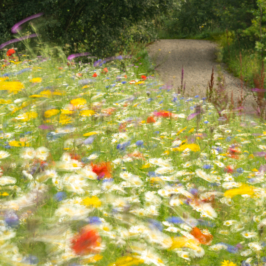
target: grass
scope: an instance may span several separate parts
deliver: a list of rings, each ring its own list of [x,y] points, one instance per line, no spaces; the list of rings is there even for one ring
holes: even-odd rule
[[[239,264],[244,260],[261,263],[266,255],[264,226],[265,180],[264,174],[260,172],[265,160],[265,124],[257,119],[252,122],[238,116],[222,121],[228,116],[219,114],[216,110],[215,89],[208,101],[196,98],[187,99],[166,88],[152,73],[153,67],[148,62],[147,51],[136,51],[137,58],[111,61],[95,68],[91,63],[68,63],[65,55],[60,52],[60,58],[54,56],[48,46],[42,57],[38,58],[28,52],[20,56],[20,62],[14,58],[6,58],[2,63],[0,74],[1,105],[0,116],[1,122],[0,151],[2,174],[0,185],[1,228],[0,233],[1,246],[0,259],[2,265],[128,265],[221,265],[224,260],[232,261],[230,266]],[[82,244],[79,248],[72,243],[76,235],[85,239],[76,240]],[[204,111],[192,119],[188,119],[190,115],[201,109]]]

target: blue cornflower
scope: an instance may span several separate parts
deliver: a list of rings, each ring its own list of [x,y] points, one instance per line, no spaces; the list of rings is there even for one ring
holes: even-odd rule
[[[153,229],[154,228],[159,230],[160,231],[164,230],[163,229],[163,228],[162,224],[158,221],[153,219],[148,219],[148,221],[150,224],[150,228]]]
[[[92,217],[88,217],[87,220],[88,223],[93,224],[91,223],[96,224],[101,224],[102,223],[99,217],[93,216]]]
[[[139,146],[143,147],[144,142],[141,140],[140,140],[135,143],[138,147]]]
[[[230,136],[229,135],[226,139],[226,141],[229,141],[227,142],[231,141],[232,137]]]
[[[64,200],[66,197],[66,193],[61,191],[62,192],[57,192],[54,197],[55,200],[60,201]]]
[[[198,194],[198,190],[194,188],[192,188],[191,190],[190,188],[190,193],[194,195]]]
[[[204,97],[203,96],[202,100],[206,100],[208,98]]]
[[[117,146],[117,150],[118,149],[123,151],[130,145],[131,141],[128,141],[121,144],[118,144]]]
[[[126,84],[127,82],[126,81],[122,81],[122,84]]]
[[[23,258],[22,262],[24,263],[31,264],[31,265],[38,264],[39,261],[37,257],[33,255],[30,255],[28,256],[24,258]]]
[[[244,171],[244,169],[242,168],[237,168],[236,172],[237,171],[239,173],[243,173]]]
[[[211,169],[212,167],[212,165],[206,164],[204,166],[203,164],[203,169]]]
[[[208,124],[210,122],[208,121],[204,121],[205,124]]]
[[[182,219],[179,217],[170,217],[172,218],[168,218],[167,221],[170,223],[179,224],[184,223],[183,219]]]

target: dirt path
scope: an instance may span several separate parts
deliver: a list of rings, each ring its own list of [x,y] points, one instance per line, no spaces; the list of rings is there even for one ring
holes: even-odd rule
[[[216,88],[218,73],[217,65],[221,65],[223,74],[225,78],[226,89],[231,100],[231,91],[234,91],[234,102],[236,107],[238,96],[240,96],[241,87],[240,79],[233,76],[225,70],[224,64],[216,62],[218,48],[216,43],[209,41],[201,40],[179,39],[171,39],[169,40],[160,40],[148,46],[147,49],[150,57],[155,65],[162,63],[157,69],[159,77],[165,84],[173,84],[173,88],[181,87],[181,77],[182,65],[184,70],[185,97],[193,97],[198,94],[200,98],[206,97],[206,89],[211,78],[212,69],[214,66],[214,83]],[[250,118],[254,117],[255,111],[251,104],[255,102],[253,96],[249,94],[244,103],[244,113],[248,115]],[[247,90],[252,88],[244,88],[243,95],[246,95]]]

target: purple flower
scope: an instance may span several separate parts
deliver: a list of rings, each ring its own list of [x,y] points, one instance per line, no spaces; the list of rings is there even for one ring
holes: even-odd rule
[[[88,145],[88,144],[92,144],[94,140],[94,137],[92,136],[90,137],[89,137],[85,140],[84,140],[83,144]]]
[[[104,60],[100,59],[97,61],[93,63],[94,67],[100,66],[105,63],[109,61],[111,61],[117,59],[121,60],[126,58],[130,58],[133,56],[123,56],[119,55],[121,56],[115,56],[103,59]]]
[[[37,18],[43,15],[43,13],[39,13],[34,15],[33,15],[27,18],[26,18],[23,20],[17,23],[12,27],[11,31],[13,34],[18,33],[19,28],[20,30],[20,25],[24,24],[26,22],[35,18]]]
[[[187,120],[191,120],[192,119],[199,114],[201,113],[199,112],[194,113],[190,114],[187,118]]]
[[[30,35],[29,35],[15,39],[13,39],[4,43],[0,45],[0,49],[2,49],[6,46],[10,44],[14,43],[27,39],[35,37],[37,37],[37,34],[32,34]]]
[[[43,130],[53,130],[54,128],[54,126],[50,125],[40,125],[39,128]]]
[[[264,89],[254,88],[252,89],[251,90],[251,91],[258,92],[264,92],[266,90]]]
[[[263,152],[258,152],[254,153],[255,156],[262,157],[266,156],[266,152],[265,152],[261,151]]]
[[[83,53],[73,54],[67,57],[69,58],[66,59],[71,60],[77,57],[86,56],[90,54],[89,52],[85,52]]]
[[[20,222],[18,217],[15,212],[7,212],[5,215],[5,223],[9,226],[13,228],[18,226]]]

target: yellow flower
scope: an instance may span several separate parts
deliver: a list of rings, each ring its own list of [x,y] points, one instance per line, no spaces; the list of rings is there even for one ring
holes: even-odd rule
[[[182,129],[177,132],[177,136],[178,135],[184,131],[184,129],[185,131],[187,127],[186,127]]]
[[[89,86],[91,85],[86,85],[81,88],[83,89],[91,87]]]
[[[0,90],[6,90],[10,92],[11,93],[15,93],[15,94],[22,90],[24,87],[24,86],[21,82],[17,81],[11,81],[13,82],[6,81],[5,83],[5,81],[0,83]]]
[[[70,101],[70,103],[76,107],[82,106],[86,104],[86,100],[82,98],[77,98]]]
[[[32,95],[31,94],[30,98],[39,98],[43,97],[43,96],[36,94]]]
[[[38,117],[38,114],[37,113],[32,111],[33,112],[29,111],[31,112],[28,112],[21,114],[17,116],[16,120],[20,120],[24,122],[26,122],[32,119],[34,119]]]
[[[0,82],[2,82],[10,78],[6,77],[0,77]]]
[[[82,203],[84,204],[82,205],[88,206],[92,206],[96,208],[101,206],[101,202],[99,198],[95,196],[94,196],[90,198],[88,197],[84,199],[83,199]]]
[[[81,111],[80,112],[80,116],[91,116],[95,114],[95,111],[91,110],[83,110]]]
[[[13,147],[23,147],[28,146],[30,145],[24,142],[18,141],[12,140],[14,141],[10,141],[8,144]]]
[[[173,237],[172,240],[172,246],[168,249],[172,250],[182,248],[188,248],[192,249],[196,251],[200,251],[201,250],[200,246],[200,242],[194,239],[190,239],[185,237]]]
[[[116,260],[117,261],[108,265],[109,266],[133,266],[144,263],[144,260],[140,259],[130,256],[125,256],[120,258],[119,258]]]
[[[4,192],[3,191],[2,196],[8,196],[10,194],[6,192]]]
[[[236,264],[227,260],[224,260],[221,265],[222,266],[238,266]]]
[[[192,151],[195,152],[200,151],[200,146],[196,144],[192,143],[193,144],[185,144],[179,147],[171,149],[174,151],[183,151],[188,148]]]
[[[50,90],[45,90],[41,92],[40,91],[40,95],[43,95],[47,97],[51,97],[52,93]]]
[[[103,257],[102,255],[98,254],[97,254],[93,256],[88,258],[89,259],[86,259],[82,260],[82,264],[85,264],[94,263],[102,259]]]
[[[194,128],[192,128],[192,129],[187,132],[190,133],[194,131]]]
[[[253,196],[255,192],[254,191],[254,187],[246,185],[247,184],[242,184],[242,186],[238,188],[234,189],[230,189],[225,192],[224,195],[225,197],[229,197],[231,198],[238,195],[247,195],[245,194],[252,196]]]
[[[11,102],[11,100],[8,100],[0,99],[0,104],[10,104]]]
[[[89,132],[82,135],[85,136],[85,137],[95,135],[99,133],[100,132]]]
[[[73,114],[73,111],[65,109],[61,109],[61,114],[68,115],[69,114]]]
[[[44,115],[46,119],[47,118],[51,117],[59,113],[59,110],[57,109],[52,109],[45,111]]]
[[[148,163],[144,165],[140,168],[142,169],[146,169],[151,167],[151,165],[152,164]]]
[[[62,124],[68,124],[72,122],[72,119],[66,115],[62,114],[61,114],[59,118],[59,123]]]
[[[34,78],[29,81],[33,83],[38,83],[42,82],[42,78],[38,77],[36,78]]]

